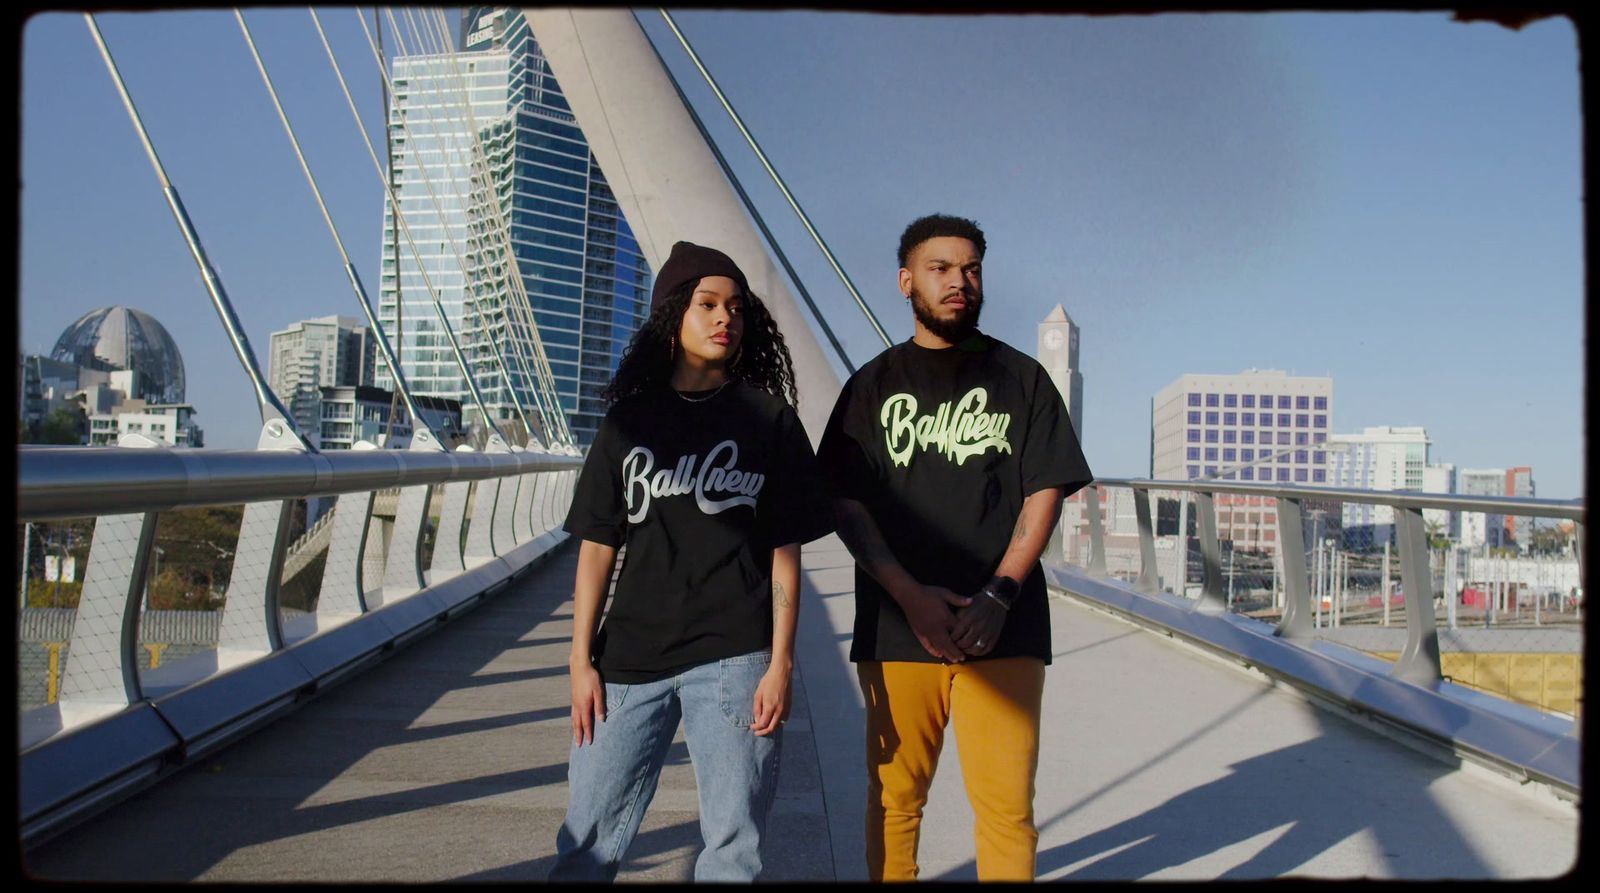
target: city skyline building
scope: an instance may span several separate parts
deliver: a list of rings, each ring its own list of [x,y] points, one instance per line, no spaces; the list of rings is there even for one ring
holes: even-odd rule
[[[1062,305],[1058,302],[1038,327],[1037,357],[1058,389],[1067,408],[1075,435],[1082,443],[1083,377],[1079,367],[1079,327],[1066,313]]]
[[[270,335],[268,359],[268,385],[290,411],[298,428],[309,438],[319,431],[321,388],[372,385],[376,353],[375,338],[369,327],[355,317],[332,315],[294,322]]]
[[[1505,496],[1517,498],[1534,498],[1536,493],[1531,467],[1525,466],[1507,468],[1505,478]],[[1532,545],[1531,535],[1533,518],[1526,516],[1508,516],[1503,517],[1503,526],[1508,537],[1525,553]]]
[[[1497,513],[1475,512],[1461,512],[1460,517],[1460,533],[1459,544],[1471,548],[1483,547],[1498,548],[1506,544],[1506,516]],[[1495,496],[1505,496],[1507,474],[1505,468],[1489,469],[1460,469],[1457,474],[1457,493],[1464,495]]]
[[[138,433],[179,448],[203,446],[203,432],[194,421],[195,408],[184,401],[185,372],[181,353],[163,325],[147,313],[120,305],[99,308],[76,319],[59,336],[49,356],[31,355],[20,357],[19,420],[27,437],[40,436],[45,419],[60,408],[72,411],[79,444],[115,445],[123,433]]]
[[[1456,466],[1451,463],[1427,464],[1423,470],[1423,491],[1430,493],[1451,494],[1456,492]],[[1425,523],[1437,529],[1454,542],[1460,538],[1460,516],[1458,512],[1441,509],[1423,509],[1423,515]]]
[[[469,7],[462,12],[460,45],[454,53],[396,56],[390,105],[391,167],[397,201],[411,239],[395,225],[393,203],[385,198],[379,320],[395,349],[412,394],[458,399],[470,421],[479,414],[435,312],[433,287],[495,425],[519,424],[523,412],[541,436],[550,439],[537,408],[560,406],[579,445],[590,442],[606,407],[600,396],[629,340],[648,314],[649,268],[519,7]],[[393,387],[382,362],[374,381],[379,387]]]
[[[1425,427],[1369,426],[1358,433],[1332,434],[1327,439],[1327,457],[1329,461],[1329,484],[1334,487],[1380,491],[1424,491],[1430,444]],[[1389,506],[1354,501],[1343,503],[1341,519],[1346,537],[1363,536],[1370,530],[1370,543],[1395,542],[1394,509]]]
[[[1185,373],[1158,391],[1152,400],[1150,475],[1153,479],[1176,480],[1210,479],[1327,486],[1327,443],[1333,416],[1333,378],[1290,376],[1284,371],[1251,368],[1236,374]],[[1276,513],[1270,497],[1231,496],[1218,499],[1218,535],[1241,549],[1275,550]]]
[[[189,404],[154,404],[135,397],[118,403],[113,411],[88,414],[90,446],[117,446],[123,434],[139,434],[170,446],[195,448],[204,447],[203,430],[194,422],[195,408]]]
[[[51,359],[84,369],[106,372],[131,369],[140,372],[138,393],[129,393],[128,397],[164,404],[181,404],[185,398],[185,372],[181,352],[164,326],[150,314],[121,304],[91,310],[69,325],[58,338],[50,354]]]
[[[317,405],[318,425],[306,434],[316,437],[315,444],[321,450],[348,450],[359,440],[381,446],[387,433],[390,445],[402,448],[409,444],[414,428],[411,419],[405,417],[403,404],[395,406],[392,391],[368,385],[337,385],[319,387]],[[464,436],[460,401],[423,395],[414,398],[423,420],[447,446],[452,446]],[[396,411],[391,421],[391,407]]]

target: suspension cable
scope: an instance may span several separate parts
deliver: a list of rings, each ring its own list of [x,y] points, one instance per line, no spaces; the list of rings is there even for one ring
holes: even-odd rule
[[[483,418],[489,440],[503,442],[488,412],[470,369],[454,337],[437,290],[434,286],[404,216],[400,212],[399,202],[378,158],[355,105],[353,98],[315,10],[311,7],[310,13],[362,137],[394,213],[397,230],[403,234],[417,264],[418,270],[433,301],[436,312],[472,398]],[[371,36],[357,10],[357,15],[370,44]],[[382,61],[380,56],[379,67],[391,92],[393,88],[382,68]],[[396,281],[400,279],[401,269],[396,265]]]
[[[813,225],[742,121],[667,10],[660,7],[660,13],[712,90],[723,108],[727,112],[787,201],[822,252],[886,347],[893,343]]]
[[[856,367],[822,314],[782,247],[712,136],[653,42],[646,39],[658,61],[692,120],[750,215],[754,220],[796,287],[816,322],[850,374],[856,372]]]
[[[273,82],[269,74],[241,10],[235,7],[235,15],[304,174],[343,262],[348,277],[369,323],[377,334],[377,343],[395,375],[397,393],[403,398],[413,422],[413,429],[420,428],[434,435],[435,442],[443,444],[421,416],[400,370],[387,339],[373,314],[368,297],[330,214]]]
[[[428,166],[422,161],[420,150],[414,158],[422,175],[422,181],[435,212],[439,217],[449,244],[465,281],[466,273],[466,264],[451,228],[444,224],[446,217],[443,205],[434,189]],[[510,371],[500,350],[493,337],[483,339],[489,342],[492,353],[497,363],[501,378],[508,392],[508,398],[528,438],[535,438],[534,429],[516,395],[510,376]],[[385,8],[385,12],[389,19],[391,28],[396,34],[399,43],[399,26],[392,9]],[[402,116],[401,126],[409,141],[412,137],[410,127]],[[482,312],[474,300],[472,311],[479,316],[478,325],[483,328]],[[390,77],[379,58],[380,73],[386,80]],[[418,50],[422,50],[420,36],[415,42]],[[430,124],[434,123],[433,115],[430,111],[427,118]],[[364,20],[360,20],[364,31],[366,26]],[[372,45],[371,35],[368,34],[369,45]],[[463,300],[463,311],[467,302]],[[448,177],[448,162],[446,162],[447,173]],[[454,341],[453,332],[450,338]]]
[[[458,165],[481,175],[481,184],[471,197],[472,204],[480,209],[497,208],[498,197],[493,190],[493,179],[482,144],[465,77],[461,73],[453,50],[438,54],[448,61],[456,90],[460,93],[461,113],[474,135],[463,152],[452,132],[445,141],[446,148]],[[543,423],[546,436],[565,440],[565,433],[554,421],[546,404],[550,401],[539,389],[543,383],[530,368],[527,352],[527,337],[516,327],[521,323],[509,314],[515,303],[515,287],[508,277],[504,292],[496,303],[506,332],[519,335],[510,340],[511,353]],[[484,241],[487,234],[484,224],[469,227],[469,245],[480,257],[497,249]],[[419,13],[424,33],[441,47],[449,45],[429,15]],[[492,274],[496,268],[507,270],[504,261],[479,264]],[[492,341],[492,327],[480,310],[480,326]],[[484,296],[474,295],[474,310]],[[484,285],[480,282],[473,287],[480,288]]]
[[[285,423],[303,449],[315,451],[287,409],[267,384],[220,280],[207,256],[175,186],[170,181],[93,15],[85,12],[85,21],[156,173],[165,197],[197,265],[214,308],[220,317],[227,335],[256,392],[260,414],[264,426],[275,418]]]
[[[481,173],[487,198],[481,204],[492,213],[493,225],[484,227],[480,238],[498,239],[500,244],[491,246],[498,249],[503,259],[499,265],[507,277],[506,296],[501,305],[508,326],[519,326],[528,333],[527,342],[533,354],[531,363],[538,376],[528,370],[529,361],[523,353],[514,354],[523,364],[523,371],[536,398],[544,395],[538,389],[541,385],[550,395],[540,406],[549,401],[557,423],[556,429],[568,444],[575,443],[564,413],[559,406],[559,394],[538,327],[531,316],[531,303],[517,265],[508,222],[500,205],[498,195],[489,191],[494,179],[482,141],[483,130],[479,127],[470,100],[466,95],[467,87],[455,53],[445,53],[462,94],[465,115],[475,136],[467,153],[469,167],[475,167]],[[448,30],[442,21],[442,10],[433,10],[435,21],[431,23],[442,43]],[[457,150],[453,140],[450,148]]]

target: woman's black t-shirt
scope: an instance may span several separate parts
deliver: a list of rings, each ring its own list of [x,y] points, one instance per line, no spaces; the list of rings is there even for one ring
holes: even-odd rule
[[[892,554],[917,581],[973,596],[991,578],[1008,546],[1026,496],[1054,486],[1069,496],[1093,478],[1057,389],[1039,362],[979,332],[954,347],[930,350],[909,341],[887,349],[850,377],[836,403],[818,452],[836,495],[861,502],[872,516]],[[919,644],[898,603],[858,565],[856,571],[856,614],[850,660],[939,662]],[[1024,580],[997,642],[985,659],[1029,655],[1051,661],[1049,616],[1043,570],[1037,562]]]
[[[690,667],[770,647],[772,636],[771,567],[773,548],[826,536],[834,527],[824,483],[811,444],[794,409],[773,395],[740,382],[731,382],[719,391],[691,393],[688,400],[665,386],[616,402],[602,421],[583,467],[564,528],[579,538],[626,549],[610,607],[593,646],[595,665],[609,682],[638,683],[666,678]]]

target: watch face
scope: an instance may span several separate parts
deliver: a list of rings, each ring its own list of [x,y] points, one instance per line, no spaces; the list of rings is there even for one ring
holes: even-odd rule
[[[1046,332],[1044,336],[1044,340],[1045,346],[1049,349],[1059,349],[1063,342],[1063,334],[1057,329],[1053,329]]]

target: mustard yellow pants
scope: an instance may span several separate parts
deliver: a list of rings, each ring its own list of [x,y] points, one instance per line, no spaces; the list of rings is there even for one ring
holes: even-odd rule
[[[1034,823],[1033,804],[1038,759],[1040,715],[1045,666],[1038,658],[1013,657],[950,665],[914,662],[858,662],[857,672],[865,703],[867,775],[866,854],[871,881],[915,880],[921,819],[947,726],[953,720],[966,792],[975,816],[977,869],[980,880],[1033,880],[1038,836]]]

